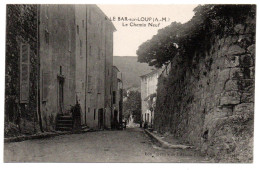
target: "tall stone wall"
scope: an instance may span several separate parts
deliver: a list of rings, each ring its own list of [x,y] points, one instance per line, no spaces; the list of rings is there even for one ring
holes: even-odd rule
[[[160,75],[157,92],[157,100],[155,114],[155,129],[160,132],[171,132],[177,137],[200,148],[202,152],[214,157],[216,160],[234,162],[241,161],[252,162],[253,129],[254,109],[255,47],[255,18],[248,17],[244,23],[236,24],[228,28],[231,32],[220,35],[215,35],[210,38],[210,48],[205,51],[197,51],[191,59],[184,56],[175,57],[172,61],[171,71],[168,76]]]

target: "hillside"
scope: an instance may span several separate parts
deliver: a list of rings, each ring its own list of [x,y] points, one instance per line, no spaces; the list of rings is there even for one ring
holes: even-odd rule
[[[153,67],[147,66],[149,65],[145,63],[141,63],[137,62],[137,57],[131,56],[114,56],[114,60],[113,62],[116,67],[121,71],[123,75],[123,81],[125,90],[126,89],[133,87],[138,87],[136,88],[140,89],[140,77],[141,75],[149,73]]]

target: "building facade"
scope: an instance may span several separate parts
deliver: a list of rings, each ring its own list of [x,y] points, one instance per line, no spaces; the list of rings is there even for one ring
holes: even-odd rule
[[[87,25],[87,72],[86,76],[87,80],[86,111],[86,123],[89,127],[98,128],[111,128],[111,121],[112,107],[111,102],[112,95],[108,88],[112,88],[112,83],[113,51],[113,33],[115,30],[115,28],[111,22],[107,20],[105,15],[97,6],[89,5],[87,12],[88,16]]]
[[[47,89],[53,89],[48,93],[43,92],[51,101],[47,107],[41,106],[43,115],[53,114],[60,114],[71,115],[70,108],[79,102],[81,113],[80,120],[82,125],[86,125],[92,128],[111,128],[111,111],[105,107],[105,98],[111,98],[112,96],[105,93],[105,86],[111,86],[112,73],[109,76],[109,71],[112,70],[113,57],[113,33],[116,29],[111,22],[107,20],[105,14],[95,5],[44,5],[41,7],[40,22],[49,21],[48,25],[45,23],[40,26],[40,43],[47,37],[49,42],[54,44],[45,47],[43,41],[40,51],[44,52],[49,54],[44,54],[40,53],[41,63],[52,63],[52,65],[42,65],[42,76],[44,79],[44,69],[48,71],[53,71],[51,81],[47,80],[50,84]],[[46,26],[49,27],[47,36],[45,35],[46,31]],[[42,86],[46,85],[46,82],[42,82]],[[44,101],[41,101],[42,105],[46,105]],[[56,93],[56,97],[52,96]],[[51,59],[47,60],[48,56]],[[106,72],[106,67],[108,71]]]
[[[115,128],[119,128],[120,124],[122,124],[122,106],[123,96],[122,92],[123,87],[121,73],[117,67],[115,66],[113,66],[112,79],[112,112],[113,110],[112,119],[112,128],[117,129]]]
[[[145,127],[153,127],[154,115],[154,111],[156,100],[156,96],[157,88],[158,78],[161,73],[161,70],[159,69],[157,70],[155,70],[147,74],[141,76],[141,100],[142,114],[141,119],[142,117],[142,126]]]
[[[57,127],[58,116],[61,115],[69,117],[73,117],[72,110],[78,107],[79,120],[78,124],[92,128],[111,128],[113,109],[112,105],[113,54],[113,33],[115,29],[114,25],[109,21],[104,13],[95,5],[8,5],[7,20],[7,42],[6,46],[7,50],[6,57],[7,61],[6,80],[6,103],[5,116],[6,122],[12,122],[15,124],[20,124],[18,118],[30,112],[33,115],[24,116],[30,118],[34,124],[38,124],[42,130],[55,130]],[[17,23],[21,31],[14,27],[13,23]],[[11,16],[18,13],[17,17]],[[11,87],[13,83],[16,87]],[[13,55],[10,50],[14,51]],[[14,71],[17,67],[18,71]]]

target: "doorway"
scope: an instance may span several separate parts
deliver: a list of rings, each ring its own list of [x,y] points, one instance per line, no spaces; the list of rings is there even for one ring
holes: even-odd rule
[[[114,110],[114,122],[113,120],[115,128],[118,128],[118,122],[119,124],[118,119],[118,111],[116,110]]]
[[[62,77],[58,77],[58,100],[59,110],[59,114],[63,114],[64,102],[64,78]]]
[[[103,109],[99,109],[98,112],[98,125],[99,129],[104,129],[104,113]]]

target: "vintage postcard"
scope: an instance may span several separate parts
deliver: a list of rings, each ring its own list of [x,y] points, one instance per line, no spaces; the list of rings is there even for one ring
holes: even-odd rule
[[[104,4],[6,4],[6,13],[4,126],[4,163],[34,162],[61,163],[140,163],[253,163],[255,71],[256,18],[256,4],[193,4],[147,4],[143,5],[133,4],[126,5]]]

